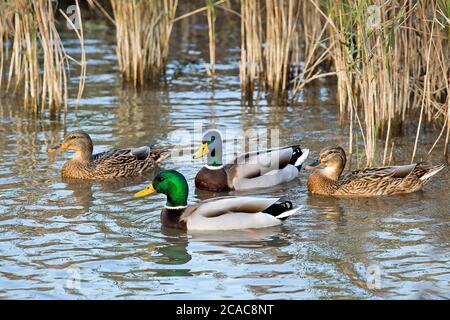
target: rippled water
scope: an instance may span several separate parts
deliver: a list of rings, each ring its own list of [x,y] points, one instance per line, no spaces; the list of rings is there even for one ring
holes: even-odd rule
[[[188,154],[165,162],[144,176],[136,179],[105,183],[62,180],[58,171],[71,154],[46,155],[46,148],[58,142],[68,130],[83,129],[90,133],[95,143],[95,151],[152,143],[169,148],[182,145],[187,150],[195,146],[191,140],[180,141],[174,132],[185,129],[192,135],[195,121],[202,121],[204,128],[217,127],[231,135],[246,129],[279,130],[282,144],[298,142],[311,149],[313,158],[322,147],[337,144],[347,147],[348,131],[339,124],[333,84],[321,82],[303,93],[299,102],[292,105],[273,106],[260,96],[251,107],[242,103],[239,88],[238,65],[239,53],[232,26],[220,26],[225,30],[219,38],[217,76],[213,84],[206,73],[207,50],[206,31],[200,28],[187,28],[182,23],[176,26],[167,82],[159,88],[147,89],[139,93],[122,87],[116,66],[112,35],[108,30],[89,35],[86,45],[88,56],[88,77],[84,96],[78,108],[72,107],[66,122],[29,118],[15,102],[1,101],[0,106],[0,298],[147,298],[170,299],[195,298],[205,299],[252,298],[272,299],[335,298],[450,298],[450,228],[449,172],[448,168],[421,191],[413,194],[374,198],[333,198],[309,195],[305,185],[307,176],[304,172],[297,180],[274,189],[264,190],[266,194],[286,196],[302,208],[301,213],[287,220],[283,226],[259,230],[188,234],[179,231],[161,230],[159,213],[165,198],[160,195],[135,201],[133,194],[145,186],[160,168],[180,170],[190,182],[190,203],[218,194],[195,191],[192,181],[203,162],[192,162]],[[397,140],[392,163],[408,163],[414,139],[413,133]],[[424,160],[436,134],[428,134],[420,142],[418,158]],[[69,53],[77,55],[76,42],[69,39],[65,41]],[[440,143],[430,159],[441,163],[442,147]]]

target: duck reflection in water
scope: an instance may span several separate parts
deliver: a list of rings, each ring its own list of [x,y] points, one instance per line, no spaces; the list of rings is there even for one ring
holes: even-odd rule
[[[340,203],[340,199],[335,197],[330,197],[317,195],[313,197],[307,197],[306,203],[308,207],[314,210],[315,209],[319,211],[319,213],[324,214],[327,219],[332,220],[338,223],[342,223],[345,221],[344,214],[344,210]]]
[[[83,212],[89,212],[96,199],[94,192],[98,192],[102,193],[113,192],[125,188],[136,186],[141,184],[148,180],[149,176],[154,175],[156,171],[152,169],[144,175],[130,178],[118,178],[107,181],[94,181],[69,178],[62,178],[62,181],[65,185],[66,189],[72,191],[72,196],[75,201],[75,204],[83,207]]]

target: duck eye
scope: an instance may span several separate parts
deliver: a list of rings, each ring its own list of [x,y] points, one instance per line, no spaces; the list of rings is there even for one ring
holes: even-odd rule
[[[163,176],[162,178],[161,176],[156,179],[158,180],[156,181],[161,182],[165,180]]]

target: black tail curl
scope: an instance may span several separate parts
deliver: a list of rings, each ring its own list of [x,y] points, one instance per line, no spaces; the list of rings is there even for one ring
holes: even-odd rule
[[[292,202],[288,201],[282,201],[284,202],[279,202],[272,205],[266,209],[261,212],[263,212],[271,215],[276,217],[286,211],[293,209],[293,205]],[[282,221],[288,217],[284,218],[281,218]]]

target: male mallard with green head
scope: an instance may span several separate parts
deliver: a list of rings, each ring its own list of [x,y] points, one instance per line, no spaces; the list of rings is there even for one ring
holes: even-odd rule
[[[309,153],[309,149],[303,149],[298,145],[289,146],[267,150],[253,152],[240,155],[230,164],[223,164],[222,155],[222,137],[219,131],[213,129],[205,132],[202,139],[202,143],[199,150],[193,155],[194,159],[207,155],[207,163],[197,174],[195,178],[195,186],[200,189],[213,191],[247,190],[251,189],[272,187],[292,180],[297,177],[303,163]]]
[[[60,150],[74,150],[75,154],[73,158],[65,163],[61,171],[62,177],[95,180],[100,180],[111,179],[121,177],[129,177],[138,175],[151,168],[154,164],[159,162],[169,156],[169,152],[157,150],[148,145],[138,148],[116,149],[96,154],[93,154],[93,144],[89,135],[81,129],[68,134],[60,145],[48,149],[48,152],[56,152]]]
[[[136,199],[156,192],[165,194],[167,198],[166,204],[161,213],[161,222],[164,227],[174,228],[186,230],[225,230],[259,228],[275,226],[281,224],[281,221],[294,214],[299,208],[293,209],[291,202],[287,201],[283,202],[279,202],[279,198],[270,198],[243,196],[244,197],[232,196],[208,199],[191,206],[187,206],[188,190],[188,185],[184,176],[175,170],[161,171],[149,186],[143,190],[135,194]]]
[[[379,167],[360,169],[341,175],[344,169],[346,162],[346,156],[344,150],[339,147],[329,147],[322,149],[318,160],[305,167],[305,170],[310,170],[322,167],[324,168],[315,172],[308,177],[308,190],[312,193],[326,195],[348,195],[371,196],[388,195],[414,192],[420,190],[427,181],[434,175],[444,168],[444,165],[433,166],[423,162],[407,165],[384,167]]]

